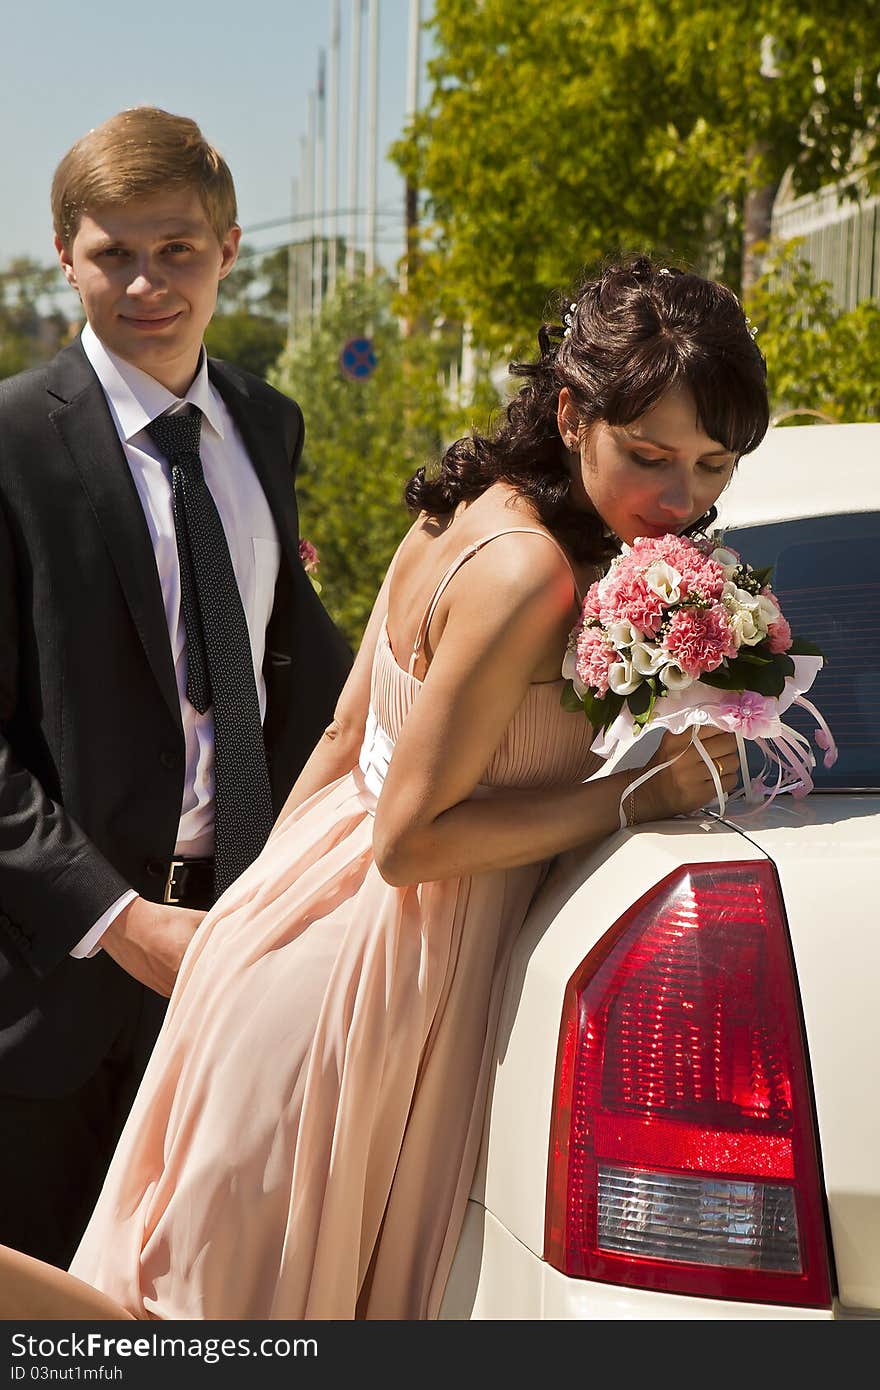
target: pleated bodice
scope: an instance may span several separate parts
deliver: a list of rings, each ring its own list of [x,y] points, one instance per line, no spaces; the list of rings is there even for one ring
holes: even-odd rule
[[[589,750],[595,733],[583,714],[569,712],[561,706],[562,680],[532,684],[513,717],[480,780],[482,786],[537,787],[586,779],[600,762]],[[373,742],[391,745],[383,751],[389,756],[408,712],[420,692],[422,682],[400,666],[393,653],[386,628],[383,623],[373,665],[370,703],[374,721]]]

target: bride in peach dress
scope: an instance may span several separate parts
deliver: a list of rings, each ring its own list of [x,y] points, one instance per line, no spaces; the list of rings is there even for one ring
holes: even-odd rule
[[[719,285],[639,259],[607,270],[585,285],[561,325],[542,327],[540,358],[515,369],[528,378],[494,438],[463,439],[446,452],[438,477],[416,474],[406,494],[417,519],[393,559],[336,716],[298,781],[261,856],[208,913],[184,957],[164,1025],[70,1276],[10,1251],[0,1252],[0,1310],[5,1317],[212,1319],[436,1318],[460,1229],[480,1138],[498,1012],[510,948],[551,856],[614,833],[627,772],[588,782],[595,765],[587,721],[561,709],[559,669],[583,591],[621,540],[688,528],[712,507],[742,454],[757,445],[768,423],[764,368],[737,299]],[[630,813],[640,822],[698,808],[715,795],[703,760],[691,750],[650,782]],[[722,759],[736,747],[732,736],[718,733],[704,740],[710,758]],[[666,736],[657,763],[685,741]]]

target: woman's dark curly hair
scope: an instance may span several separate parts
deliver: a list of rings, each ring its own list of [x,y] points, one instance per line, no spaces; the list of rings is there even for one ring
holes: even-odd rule
[[[527,380],[509,404],[493,438],[475,432],[449,446],[436,472],[422,468],[406,484],[407,507],[437,516],[451,512],[463,500],[477,497],[498,479],[507,482],[532,503],[540,520],[569,550],[577,561],[602,562],[616,549],[600,518],[571,503],[568,455],[557,426],[558,397],[562,387],[568,387],[584,428],[601,419],[611,425],[627,425],[642,416],[673,386],[685,383],[693,393],[701,426],[709,436],[739,456],[753,450],[765,435],[769,421],[765,360],[753,340],[741,303],[728,288],[691,272],[661,265],[641,255],[608,266],[560,303],[570,332],[560,323],[543,323],[538,334],[540,353],[535,361],[511,364],[509,371]]]

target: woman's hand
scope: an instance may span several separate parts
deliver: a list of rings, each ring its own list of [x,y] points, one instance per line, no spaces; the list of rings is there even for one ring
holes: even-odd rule
[[[638,789],[634,796],[634,819],[639,822],[664,819],[703,808],[718,797],[710,771],[693,742],[693,730],[688,729],[680,734],[666,733],[647,767],[658,767],[671,758],[675,760]],[[725,794],[729,795],[739,783],[739,760],[736,737],[732,734],[710,728],[700,731],[700,741],[707,756],[714,763]]]

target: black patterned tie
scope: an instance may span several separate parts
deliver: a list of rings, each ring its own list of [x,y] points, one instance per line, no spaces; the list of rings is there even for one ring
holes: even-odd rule
[[[221,519],[205,481],[199,451],[202,412],[195,408],[191,412],[159,416],[147,426],[148,432],[171,466],[174,517],[181,576],[181,597],[186,631],[187,697],[200,713],[213,706],[215,763],[215,891],[218,896],[260,854],[273,824],[272,801],[248,628]]]

